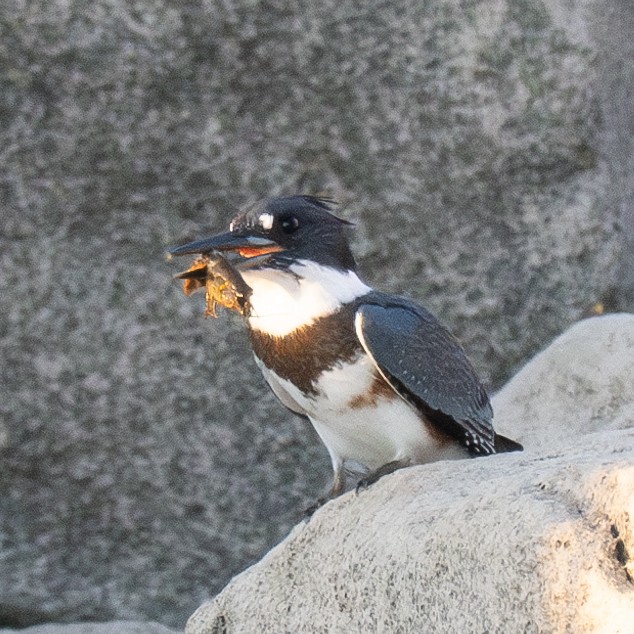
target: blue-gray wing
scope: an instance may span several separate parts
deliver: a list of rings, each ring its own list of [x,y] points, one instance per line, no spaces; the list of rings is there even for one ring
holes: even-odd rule
[[[399,395],[412,404],[443,432],[459,440],[473,453],[488,454],[495,452],[495,435],[492,424],[493,411],[486,393],[458,341],[428,311],[417,305],[401,299],[377,294],[377,303],[364,303],[359,305],[354,319],[357,335],[379,371]]]

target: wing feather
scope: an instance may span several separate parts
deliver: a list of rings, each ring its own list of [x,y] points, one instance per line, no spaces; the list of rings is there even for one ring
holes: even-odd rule
[[[361,343],[381,374],[402,397],[414,405],[434,424],[446,433],[458,439],[474,453],[494,454],[495,436],[492,424],[493,412],[486,392],[458,341],[425,309],[406,300],[376,294],[376,303],[360,303],[355,316],[355,327]]]

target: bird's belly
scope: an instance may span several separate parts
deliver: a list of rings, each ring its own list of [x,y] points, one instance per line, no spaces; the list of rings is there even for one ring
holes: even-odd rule
[[[363,408],[349,409],[333,417],[323,413],[317,417],[310,417],[313,425],[331,454],[343,461],[354,461],[363,465],[370,470],[375,470],[391,461],[406,460],[413,464],[425,463],[444,458],[445,443],[429,432],[426,424],[416,412],[404,401],[400,399],[391,401],[384,400]]]
[[[464,451],[456,449],[456,443],[430,425],[418,411],[384,384],[381,390],[377,390],[377,382],[383,382],[369,357],[363,353],[352,363],[334,367],[323,374],[315,385],[315,393],[308,395],[304,394],[290,381],[281,378],[262,367],[266,379],[283,403],[291,402],[296,406],[290,408],[307,415],[335,462],[355,461],[372,471],[394,460],[408,460],[414,465],[447,458],[464,457]]]

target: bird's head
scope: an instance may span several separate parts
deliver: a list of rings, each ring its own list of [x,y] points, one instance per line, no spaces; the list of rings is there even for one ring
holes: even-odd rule
[[[346,228],[353,224],[332,214],[332,201],[305,195],[292,196],[267,199],[247,206],[230,223],[229,231],[174,248],[169,252],[174,256],[219,252],[228,257],[238,270],[257,268],[287,268],[300,261],[307,261],[344,271],[354,271],[356,267],[346,234]]]

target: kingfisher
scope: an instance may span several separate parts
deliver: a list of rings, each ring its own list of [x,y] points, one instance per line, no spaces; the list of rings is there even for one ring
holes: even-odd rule
[[[308,419],[327,448],[335,477],[328,497],[334,498],[346,490],[347,473],[361,476],[357,488],[370,485],[385,475],[403,467],[444,460],[522,450],[522,445],[493,431],[493,412],[487,392],[457,339],[427,309],[408,299],[374,290],[360,278],[346,233],[351,223],[334,215],[332,200],[305,195],[269,198],[246,207],[230,222],[229,231],[171,249],[172,256],[222,254],[251,290],[248,305],[243,312],[255,359],[274,395],[292,412]]]

